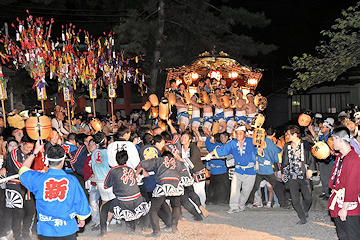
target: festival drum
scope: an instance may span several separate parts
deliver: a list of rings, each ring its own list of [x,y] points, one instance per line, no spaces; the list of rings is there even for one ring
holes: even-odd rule
[[[148,111],[150,109],[151,105],[151,104],[148,100],[142,107],[142,108],[144,111]]]
[[[169,93],[168,96],[168,100],[170,105],[175,105],[176,101],[176,97],[175,93]]]
[[[95,118],[91,120],[90,123],[91,127],[97,132],[102,130],[102,125],[99,119]]]
[[[159,102],[157,96],[155,94],[151,94],[149,97],[149,101],[153,107],[158,106]]]
[[[190,93],[186,91],[184,92],[183,93],[183,103],[188,104],[192,103],[191,102],[191,100]]]
[[[260,127],[264,124],[265,118],[263,115],[264,114],[259,113],[257,114],[256,114],[252,120],[250,125],[252,125],[250,126],[254,128],[258,128]]]
[[[318,142],[313,146],[311,151],[313,156],[317,158],[318,159],[326,159],[330,154],[330,149],[328,145],[325,142],[321,141],[319,142]]]
[[[221,96],[220,99],[220,103],[223,108],[229,108],[230,106],[230,101],[228,97],[226,96]]]
[[[165,120],[167,120],[169,116],[169,112],[168,101],[167,99],[164,99],[160,102],[159,107],[159,115],[160,119]]]
[[[215,94],[214,93],[210,93],[209,96],[210,101],[211,105],[216,105],[217,103],[217,99]]]
[[[151,107],[150,110],[150,116],[155,119],[156,118],[158,117],[159,113],[158,107]]]
[[[311,122],[311,117],[308,115],[304,113],[302,114],[300,114],[298,118],[298,121],[299,125],[304,127],[308,126]]]
[[[217,134],[219,131],[220,126],[219,122],[214,121],[212,125],[212,132],[213,134]]]
[[[36,116],[28,118],[25,125],[26,131],[29,137],[34,140],[39,140],[39,133],[40,131],[41,139],[45,139],[48,138],[52,130],[52,128],[51,121],[49,117],[45,116],[35,117]],[[38,120],[39,118],[40,128],[39,130]]]
[[[199,91],[199,98],[201,102],[201,103],[206,104],[208,104],[210,100],[209,101],[209,97],[206,91]]]
[[[255,146],[262,146],[265,141],[265,135],[266,137],[265,130],[266,129],[260,128],[255,128],[253,134],[253,136],[252,141]]]

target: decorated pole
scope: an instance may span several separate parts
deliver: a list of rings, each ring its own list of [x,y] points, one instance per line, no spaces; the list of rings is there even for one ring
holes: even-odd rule
[[[64,102],[68,103],[67,104],[67,109],[68,121],[70,126],[69,128],[69,132],[72,132],[71,125],[70,110],[70,106],[71,96],[70,91],[68,87],[63,87]]]
[[[94,83],[90,83],[89,86],[89,91],[90,99],[92,99],[93,107],[93,115],[95,119],[96,117],[95,101],[96,97],[97,99],[96,85]]]
[[[4,82],[6,84],[2,70],[1,64],[0,66],[0,98],[2,107],[3,119],[4,123],[4,127],[6,127],[6,116],[5,111],[4,100],[8,99],[7,98],[7,95],[6,90],[4,86]]]
[[[113,84],[109,84],[109,88],[108,92],[109,94],[109,98],[111,102],[111,119],[113,123],[113,132],[115,135],[114,119],[114,102],[113,104],[115,97],[116,99],[116,92],[114,87]]]

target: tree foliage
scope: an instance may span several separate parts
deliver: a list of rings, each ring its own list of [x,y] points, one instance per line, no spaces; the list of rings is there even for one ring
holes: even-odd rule
[[[165,14],[164,18],[165,24],[161,47],[161,56],[160,69],[184,65],[199,54],[205,51],[211,51],[216,45],[216,50],[226,52],[236,59],[242,62],[249,63],[249,58],[262,54],[266,54],[276,49],[276,46],[259,42],[255,40],[250,36],[236,32],[244,29],[265,27],[270,24],[270,20],[265,17],[264,13],[253,13],[243,8],[235,9],[224,5],[220,7],[212,6],[209,0],[164,0],[165,4],[164,8]],[[128,51],[131,51],[137,54],[143,53],[147,55],[146,60],[150,69],[153,65],[153,56],[156,38],[158,31],[158,0],[147,0],[144,4],[138,5],[133,5],[128,9],[129,17],[122,23],[114,29],[120,41]],[[155,81],[158,79],[153,79],[150,81]]]
[[[296,56],[292,58],[293,61],[290,68],[296,72],[296,77],[292,82],[288,91],[288,93],[292,95],[296,90],[305,90],[315,85],[325,82],[337,81],[340,75],[358,64],[360,59],[360,2],[356,6],[350,7],[346,10],[342,10],[342,18],[336,19],[334,24],[331,28],[331,30],[324,30],[320,33],[329,40],[325,41],[321,41],[320,45],[316,47],[317,56],[305,53],[300,57]]]

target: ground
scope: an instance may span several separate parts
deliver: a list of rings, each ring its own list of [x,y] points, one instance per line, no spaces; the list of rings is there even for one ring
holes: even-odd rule
[[[208,239],[226,239],[267,240],[272,239],[276,240],[287,239],[296,240],[315,239],[324,240],[337,239],[335,227],[328,214],[326,202],[317,198],[322,187],[316,187],[313,193],[313,204],[309,213],[310,217],[309,222],[304,225],[297,225],[298,217],[293,209],[267,208],[248,209],[244,212],[231,214],[227,214],[228,206],[221,206],[213,205],[206,207],[211,214],[201,222],[197,222],[193,220],[188,212],[183,212],[184,218],[179,221],[179,232],[175,234],[164,231],[159,239]],[[95,232],[90,230],[90,223],[85,228],[85,232],[78,234],[78,239],[82,240],[93,239],[149,239],[144,236],[151,233],[151,229],[143,233],[138,229],[135,235],[126,235],[125,224],[119,227],[115,225],[111,225],[113,231],[108,233],[106,237],[102,238],[97,237],[98,231]]]

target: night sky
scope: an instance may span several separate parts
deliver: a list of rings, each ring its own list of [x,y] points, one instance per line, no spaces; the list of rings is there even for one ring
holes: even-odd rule
[[[224,3],[233,7],[243,7],[253,12],[264,12],[266,16],[272,20],[271,25],[265,28],[253,28],[243,33],[252,36],[255,40],[269,44],[273,44],[279,47],[277,50],[265,56],[258,56],[250,59],[254,66],[265,69],[263,78],[259,85],[258,90],[266,95],[281,89],[288,87],[294,74],[291,70],[285,70],[280,67],[285,65],[289,65],[289,60],[294,56],[299,56],[303,53],[315,53],[315,48],[323,38],[320,34],[321,30],[329,29],[334,23],[336,18],[341,17],[341,10],[345,9],[356,4],[356,0],[345,0],[339,1],[327,0],[242,0],[212,0],[211,3],[218,6]],[[0,16],[0,22],[1,26],[5,20],[9,23],[15,22],[16,16],[24,19],[26,15],[25,9],[26,2],[31,2],[26,0],[11,6],[2,6],[2,13]],[[56,16],[55,22],[61,22],[61,24],[72,22],[77,23],[91,20],[88,18],[82,19],[77,16],[72,15],[70,10],[66,16],[65,14]],[[36,9],[36,4],[32,3],[29,6],[30,13],[44,13],[44,9]],[[90,24],[99,24],[104,26],[104,32],[111,23],[111,19],[103,18],[104,24],[96,21]],[[110,14],[123,15],[121,12],[108,11],[102,14]],[[55,12],[47,14],[49,16]],[[85,28],[92,32],[90,28]],[[95,12],[91,12],[95,14],[100,14]],[[114,17],[112,21],[117,20]],[[33,15],[41,16],[40,14]],[[54,27],[54,30],[59,29]]]

